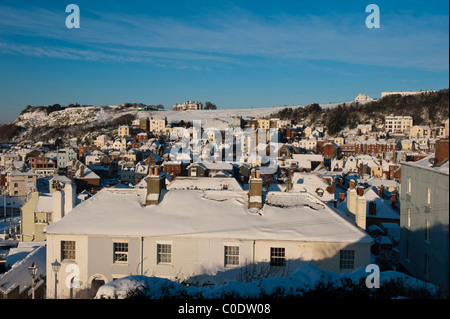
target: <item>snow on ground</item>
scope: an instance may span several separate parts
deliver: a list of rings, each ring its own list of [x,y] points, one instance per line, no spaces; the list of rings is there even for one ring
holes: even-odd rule
[[[296,106],[282,106],[272,107],[250,108],[221,109],[213,110],[201,110],[175,111],[169,110],[153,112],[138,112],[137,115],[142,118],[150,116],[156,119],[162,119],[167,118],[168,122],[177,122],[182,120],[191,122],[195,120],[200,120],[203,128],[213,128],[222,129],[227,128],[230,117],[235,116],[241,116],[245,119],[268,116],[285,108],[293,108],[301,106],[299,105]],[[333,103],[329,104],[321,104],[321,107],[325,109],[334,107],[342,103]]]
[[[9,234],[9,231],[10,227],[13,231],[15,226],[16,227],[20,225],[20,216],[16,216],[11,219],[9,215],[8,214],[5,222],[4,215],[0,216],[0,234]],[[0,241],[2,240],[0,237]]]
[[[339,274],[332,271],[322,270],[312,265],[306,265],[301,267],[286,277],[279,277],[267,278],[247,283],[233,281],[221,286],[189,287],[163,278],[140,276],[130,276],[112,281],[100,287],[96,295],[95,299],[122,299],[126,297],[129,292],[138,288],[145,292],[147,297],[152,299],[173,298],[184,298],[219,299],[227,295],[237,298],[248,299],[255,299],[260,298],[262,294],[270,295],[279,292],[286,294],[301,295],[302,291],[307,291],[313,289],[320,283],[327,284],[333,284],[333,287],[340,288],[348,280],[358,285],[362,279],[365,281],[371,272],[366,272],[365,267],[360,268],[351,273]],[[384,284],[392,279],[396,279],[403,280],[404,285],[413,288],[425,288],[431,293],[436,292],[436,286],[424,282],[399,272],[393,271],[380,272],[380,288]]]

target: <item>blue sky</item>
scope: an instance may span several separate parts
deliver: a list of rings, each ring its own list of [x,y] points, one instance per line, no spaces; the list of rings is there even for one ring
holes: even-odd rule
[[[449,7],[446,0],[417,1],[289,1],[283,0],[199,1],[146,1],[60,0],[22,1],[2,0],[0,4],[0,123],[14,120],[26,105],[68,104],[72,103],[102,105],[136,102],[165,105],[166,109],[185,100],[212,101],[220,108],[239,108],[336,102],[353,100],[360,91],[378,99],[383,91],[440,89],[449,87]],[[376,3],[380,9],[380,29],[368,29],[365,24],[367,4]],[[71,3],[80,6],[80,29],[66,29],[66,6]]]

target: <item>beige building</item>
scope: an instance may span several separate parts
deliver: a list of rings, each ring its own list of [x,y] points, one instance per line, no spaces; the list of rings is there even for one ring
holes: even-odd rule
[[[97,137],[95,142],[94,144],[99,148],[103,148],[106,144],[111,142],[112,140],[112,138],[108,136],[104,135],[101,135]]]
[[[183,179],[184,187],[175,187],[169,190],[164,190],[164,176],[157,173],[146,178],[143,188],[125,189],[103,189],[90,199],[75,208],[59,222],[48,225],[45,230],[47,237],[47,283],[47,293],[48,297],[68,298],[80,295],[86,297],[93,296],[101,285],[115,279],[131,275],[146,275],[172,279],[197,281],[207,277],[208,281],[220,284],[238,279],[239,272],[246,266],[269,266],[276,271],[288,273],[305,264],[313,264],[321,268],[343,273],[369,264],[372,239],[367,233],[327,206],[316,197],[309,194],[273,192],[264,203],[261,192],[262,183],[250,181],[251,190],[221,190],[217,191],[196,189]],[[62,266],[56,282],[51,264],[57,262]],[[79,285],[65,285],[72,280]]]
[[[304,131],[303,129],[304,137],[306,138],[310,138],[314,129],[313,128],[308,126],[309,127],[305,127]]]
[[[335,137],[333,140],[335,144],[337,144],[339,146],[343,145],[345,143],[345,139],[342,137]]]
[[[0,156],[0,169],[5,169],[7,168],[9,163],[18,162],[22,162],[20,156],[16,154],[2,154],[4,155]]]
[[[198,110],[203,110],[204,108],[204,104],[198,101],[186,101],[185,103],[181,104],[175,104],[172,108],[172,110],[177,111]]]
[[[6,179],[6,184],[7,194],[10,196],[26,196],[30,191],[34,191],[36,188],[36,174],[31,171],[24,172],[14,169],[11,173],[7,174]]]
[[[412,128],[413,124],[413,120],[411,116],[394,116],[390,115],[392,116],[387,116],[385,119],[385,131],[391,133],[396,133],[409,134],[409,130]]]
[[[119,126],[118,131],[118,136],[121,137],[130,137],[131,135],[131,128],[130,126],[122,125],[123,126]]]
[[[356,102],[362,102],[373,101],[373,98],[370,97],[365,95],[364,93],[359,93],[357,97],[355,99]]]
[[[271,121],[268,119],[258,119],[258,128],[260,128],[268,130],[270,129],[270,125]]]
[[[431,129],[429,126],[425,126],[413,125],[409,131],[409,136],[419,138],[427,136],[431,136]]]
[[[27,202],[21,207],[21,222],[20,226],[21,232],[21,241],[45,241],[46,237],[44,233],[44,228],[48,225],[59,220],[72,210],[76,203],[76,186],[71,180],[63,176],[58,176],[49,181],[50,193],[40,193],[36,191],[32,192]]]
[[[155,119],[151,118],[149,123],[150,131],[153,134],[158,136],[164,134],[167,122],[165,119]]]

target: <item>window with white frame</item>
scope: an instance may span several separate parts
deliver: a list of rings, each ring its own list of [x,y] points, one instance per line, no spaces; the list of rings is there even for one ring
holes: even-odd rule
[[[225,266],[238,266],[239,264],[239,246],[225,246],[225,252],[224,250],[225,258]]]
[[[352,270],[354,269],[355,251],[353,250],[340,250],[340,270]]]
[[[158,264],[163,263],[171,263],[172,261],[172,245],[170,244],[157,244],[157,262]]]
[[[410,195],[411,194],[412,188],[411,177],[408,177],[408,184],[407,191]]]
[[[75,241],[61,241],[61,260],[75,260]]]
[[[114,257],[114,262],[117,263],[127,263],[128,261],[128,243],[122,242],[115,242],[113,243]]]
[[[270,266],[285,266],[286,264],[285,248],[275,247],[271,247],[270,250]]]

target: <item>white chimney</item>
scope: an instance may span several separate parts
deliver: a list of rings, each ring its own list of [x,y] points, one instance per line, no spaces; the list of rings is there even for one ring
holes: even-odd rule
[[[64,193],[65,197],[64,204],[64,214],[68,214],[76,205],[76,188],[75,184],[72,182],[70,183],[66,183],[65,186]]]
[[[356,199],[356,204],[355,221],[356,225],[363,229],[366,229],[366,224],[367,204],[367,200],[363,193],[362,197],[358,195]]]
[[[52,217],[54,223],[64,217],[64,192],[60,190],[56,190],[52,193],[53,205],[53,215]]]
[[[356,200],[357,194],[354,181],[350,181],[350,186],[348,190],[347,191],[347,208],[348,212],[355,216],[356,212]]]

